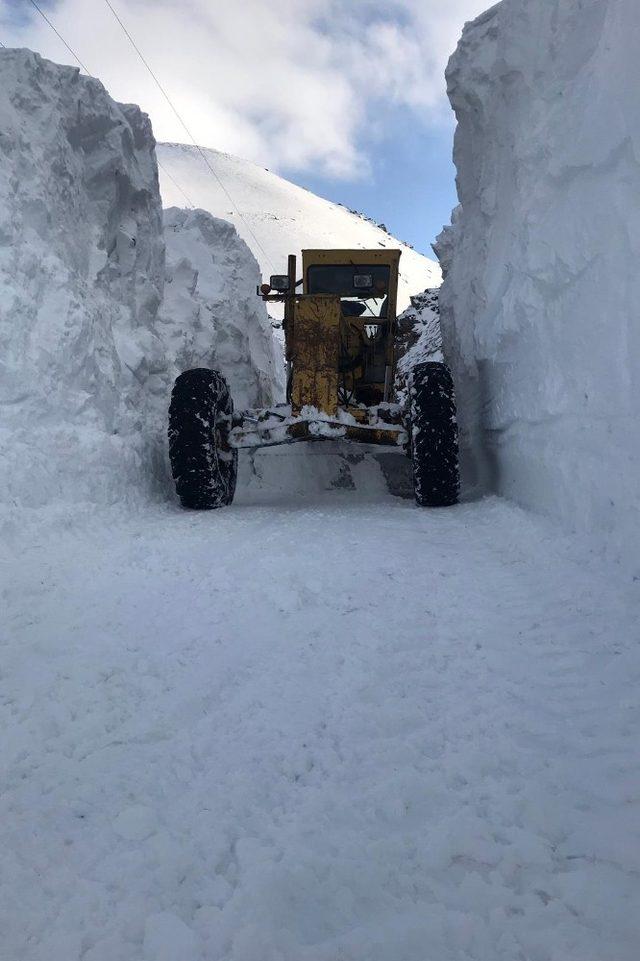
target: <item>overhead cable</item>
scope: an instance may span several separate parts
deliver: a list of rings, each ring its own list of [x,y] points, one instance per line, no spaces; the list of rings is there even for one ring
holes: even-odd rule
[[[234,209],[245,225],[248,232],[273,268],[273,264],[271,259],[226,187],[209,161],[205,153],[196,140],[163,86],[147,61],[130,33],[109,0],[103,0],[108,7],[143,64],[149,73],[184,130],[214,178]]]
[[[46,15],[35,0],[30,0],[32,5],[54,32],[66,48],[71,54],[75,60],[86,73],[91,76],[90,72],[67,42],[62,36],[51,21]]]
[[[34,0],[29,0],[56,35],[61,41],[79,65],[91,79],[95,79],[91,73],[64,38]],[[185,199],[191,208],[196,208],[184,190],[176,180],[159,161],[156,156],[156,161],[158,166],[179,191]],[[5,46],[0,41],[0,46]]]

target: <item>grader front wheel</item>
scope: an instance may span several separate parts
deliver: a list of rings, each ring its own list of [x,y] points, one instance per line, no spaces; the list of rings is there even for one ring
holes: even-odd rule
[[[228,445],[233,405],[227,383],[218,371],[201,368],[186,371],[175,380],[169,411],[169,453],[176,490],[184,507],[194,509],[213,509],[232,504],[236,485],[238,453]]]

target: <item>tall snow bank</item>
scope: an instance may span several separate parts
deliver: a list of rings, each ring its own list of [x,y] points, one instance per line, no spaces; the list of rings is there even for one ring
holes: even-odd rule
[[[233,225],[212,216],[207,211],[170,208],[164,212],[166,255],[165,293],[158,330],[175,373],[194,367],[203,366],[219,369],[228,381],[236,407],[253,407],[266,405],[276,399],[284,400],[284,358],[276,343],[265,303],[255,295],[261,280],[258,263],[246,244],[238,235]]]
[[[155,486],[167,490],[166,413],[173,376],[187,366],[218,365],[230,379],[238,404],[270,402],[279,385],[266,306],[255,296],[259,266],[233,228],[203,212],[169,211],[165,285],[165,249],[154,140],[149,120],[137,107],[115,104],[98,81],[79,75],[77,69],[55,65],[26,50],[0,50],[0,502],[39,506],[56,501],[115,502],[149,496]],[[164,289],[168,296],[159,315]]]
[[[635,0],[549,0],[542,4],[504,0],[467,27],[447,70],[448,92],[458,120],[454,151],[460,206],[439,240],[438,253],[446,276],[440,297],[445,349],[456,375],[466,482],[488,486],[528,506],[544,511],[572,527],[592,532],[622,555],[635,552],[640,534],[640,325],[637,320],[640,301],[640,114],[636,106],[640,79],[640,21]]]
[[[81,76],[77,69],[55,65],[26,50],[0,50],[0,487],[2,498],[36,506],[57,497],[108,500],[121,496],[143,464],[142,426],[147,413],[145,387],[164,361],[153,324],[162,294],[164,250],[153,136],[148,118],[137,107],[115,104],[99,81]]]

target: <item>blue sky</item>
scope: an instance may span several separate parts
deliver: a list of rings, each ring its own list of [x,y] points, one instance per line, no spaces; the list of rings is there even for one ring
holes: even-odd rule
[[[325,197],[362,211],[426,254],[456,202],[452,152],[453,120],[445,93],[444,68],[465,23],[491,4],[485,0],[204,0],[110,0],[163,84],[182,119],[198,143],[252,160]],[[138,103],[150,114],[157,139],[190,142],[184,129],[129,44],[105,0],[37,0],[69,45],[117,100]],[[28,0],[0,0],[0,41],[8,46],[27,46],[58,62],[75,63],[71,55]]]
[[[371,149],[371,174],[363,181],[339,181],[316,174],[299,172],[293,179],[302,186],[332,200],[358,210],[386,225],[390,232],[429,256],[433,256],[430,246],[444,224],[449,223],[451,210],[457,202],[455,187],[455,169],[451,160],[454,128],[453,122],[430,127],[417,124],[411,111],[401,108],[387,126],[387,136]]]

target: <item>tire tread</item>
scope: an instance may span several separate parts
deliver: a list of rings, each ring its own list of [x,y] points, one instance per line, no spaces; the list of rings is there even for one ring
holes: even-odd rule
[[[228,386],[223,376],[217,371],[204,368],[196,368],[180,374],[175,382],[170,403],[168,436],[171,467],[177,493],[184,507],[198,510],[219,508],[231,504],[235,491],[237,472],[237,451],[229,451],[226,458],[216,445],[216,425],[233,413],[233,405]]]
[[[419,505],[433,507],[450,506],[458,502],[459,494],[458,440],[454,386],[449,369],[443,363],[427,362],[417,366],[413,371],[410,392],[410,422],[413,475],[415,499]]]

